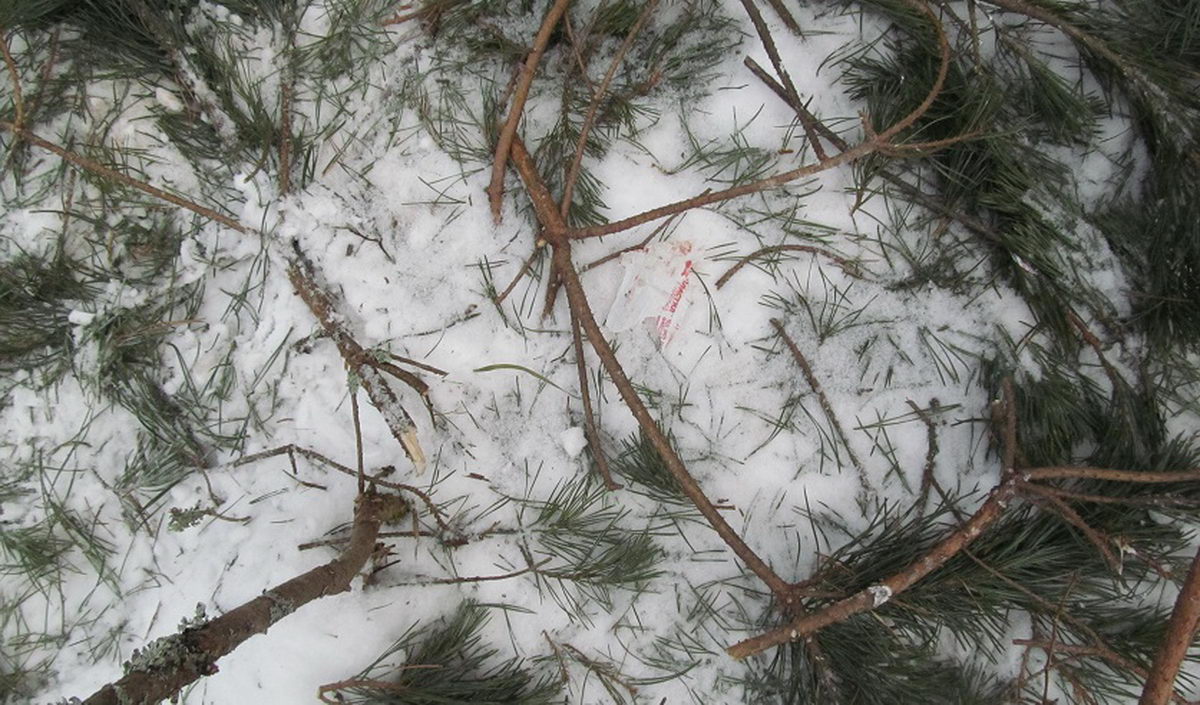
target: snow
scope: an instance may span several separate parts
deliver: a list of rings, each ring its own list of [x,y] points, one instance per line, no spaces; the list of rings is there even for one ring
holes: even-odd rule
[[[576,426],[567,429],[560,434],[559,441],[566,454],[573,459],[579,457],[587,443],[585,436],[584,431],[581,427]]]
[[[360,449],[367,469],[393,466],[392,481],[417,485],[477,534],[497,522],[519,534],[486,536],[452,552],[423,537],[394,538],[397,562],[369,586],[315,601],[248,642],[184,695],[182,702],[288,704],[313,701],[318,685],[353,676],[411,624],[449,613],[463,598],[514,605],[488,627],[491,641],[527,659],[547,655],[546,636],[619,661],[640,678],[667,674],[638,660],[685,625],[681,616],[706,599],[725,608],[745,597],[741,567],[717,537],[698,524],[662,537],[664,578],[640,592],[616,590],[611,610],[580,616],[543,593],[531,575],[491,582],[415,587],[422,579],[502,574],[523,567],[527,520],[512,498],[538,501],[589,472],[565,294],[547,320],[540,319],[544,282],[525,277],[499,311],[486,292],[504,288],[531,250],[536,234],[510,195],[498,227],[487,210],[487,165],[458,163],[422,131],[419,115],[384,108],[429,47],[409,40],[383,59],[347,130],[321,147],[318,179],[281,201],[273,174],[252,165],[236,165],[224,205],[261,234],[239,235],[212,223],[182,241],[173,284],[204,282],[204,295],[190,320],[171,327],[162,391],[176,395],[230,378],[219,418],[204,420],[214,435],[249,429],[243,448],[219,451],[215,466],[168,489],[161,507],[186,508],[221,497],[220,512],[247,522],[207,518],[184,532],[167,531],[160,515],[149,533],[125,519],[115,489],[138,442],[140,421],[87,385],[101,363],[90,330],[102,317],[163,295],[117,281],[67,315],[80,342],[75,371],[46,389],[22,381],[8,391],[0,408],[0,445],[24,463],[39,457],[72,469],[50,489],[90,517],[114,547],[115,589],[82,572],[65,576],[61,600],[34,597],[27,609],[78,621],[55,663],[57,678],[46,696],[84,695],[116,677],[133,648],[171,632],[199,604],[218,615],[337,555],[334,547],[300,548],[350,521],[354,479],[301,459],[295,478],[286,455],[235,467],[238,456],[294,443],[353,468]],[[997,329],[1019,340],[1036,322],[1021,297],[997,280],[978,296],[934,285],[897,286],[912,272],[883,258],[873,225],[889,218],[881,198],[857,205],[848,168],[787,190],[688,213],[660,240],[582,275],[593,306],[620,358],[701,485],[755,550],[799,581],[831,547],[811,544],[806,511],[842,517],[852,530],[868,524],[857,503],[863,480],[884,498],[908,503],[921,483],[928,429],[907,404],[932,408],[940,446],[933,473],[946,485],[992,482],[998,470],[986,455],[978,419],[988,401],[965,357],[985,355]],[[403,382],[387,379],[403,409],[384,409],[395,420],[410,415],[425,459],[409,463],[384,419],[359,390],[360,429],[350,419],[350,379],[338,354],[283,273],[294,240],[340,300],[339,316],[361,345],[437,366],[446,376],[411,369],[429,384],[434,419]],[[716,187],[696,168],[673,173],[690,148],[667,101],[661,119],[589,166],[604,184],[608,218],[615,220]],[[744,53],[731,52],[710,95],[691,108],[688,121],[700,140],[727,140],[733,132],[775,153],[794,144],[788,110],[740,66]],[[859,17],[805,13],[804,24],[822,30],[780,47],[799,89],[822,117],[853,116],[858,110],[819,62],[860,30]],[[811,188],[796,217],[821,225],[829,248],[863,262],[867,276],[855,279],[817,255],[748,264],[719,291],[713,284],[736,259],[765,245],[797,241],[776,220],[754,225],[752,209],[783,208]],[[151,174],[186,192],[201,182],[173,149],[140,130],[145,116],[184,109],[176,93],[158,86],[123,112],[112,137],[156,152]],[[708,657],[688,677],[645,686],[646,702],[740,703],[740,694],[713,686],[738,666]],[[585,352],[604,448],[611,458],[638,429],[590,349]],[[863,469],[854,469],[809,385],[768,321],[779,317],[812,366]],[[45,210],[15,209],[3,215],[3,234],[40,251],[51,242],[62,222]],[[652,225],[575,246],[576,267],[645,238]],[[278,48],[264,32],[246,69],[276,88]],[[1095,285],[1120,290],[1125,282],[1096,243]],[[641,499],[619,492],[602,504],[635,507],[646,527],[663,522]],[[32,503],[5,505],[4,521],[26,527],[43,518]],[[327,32],[329,19],[313,10],[302,19],[303,37]],[[297,102],[297,124],[320,121],[316,101]],[[733,640],[725,634],[696,636],[713,655]],[[98,115],[114,108],[99,86],[89,100]],[[535,131],[554,110],[533,108],[524,129]],[[875,608],[893,598],[889,587],[868,587]],[[781,170],[801,164],[806,154],[777,154]],[[927,232],[911,232],[913,242],[932,246]],[[769,66],[755,42],[743,50]],[[531,37],[536,23],[506,29]]]

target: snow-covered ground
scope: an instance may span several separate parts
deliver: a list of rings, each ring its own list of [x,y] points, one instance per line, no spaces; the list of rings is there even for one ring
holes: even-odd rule
[[[313,602],[247,643],[184,694],[185,703],[288,705],[313,701],[319,685],[353,677],[414,623],[428,624],[468,599],[496,606],[483,635],[503,652],[557,670],[552,641],[613,665],[647,703],[739,703],[744,695],[732,682],[744,668],[722,650],[747,635],[768,607],[734,556],[694,512],[637,494],[637,485],[595,497],[586,511],[605,512],[624,542],[647,531],[659,551],[651,580],[608,590],[609,605],[572,585],[526,574],[502,580],[428,585],[439,578],[499,575],[528,567],[528,557],[556,568],[572,563],[534,524],[539,505],[594,473],[586,444],[565,296],[541,319],[546,260],[523,278],[498,310],[490,297],[516,276],[537,238],[516,174],[510,174],[501,225],[493,224],[486,195],[489,163],[455,159],[427,132],[410,101],[413,80],[442,49],[410,22],[387,30],[388,51],[356,68],[370,87],[352,92],[344,126],[319,145],[313,182],[283,198],[272,170],[237,165],[222,204],[262,233],[243,234],[209,221],[180,245],[175,278],[150,291],[115,280],[70,313],[77,349],[73,370],[45,389],[20,372],[11,377],[0,413],[0,443],[13,468],[33,462],[46,469],[41,494],[3,503],[5,530],[41,521],[51,496],[80,515],[109,548],[101,577],[75,548],[60,584],[26,596],[19,610],[28,629],[63,637],[38,653],[52,656],[55,677],[39,701],[86,694],[117,677],[133,649],[171,632],[200,605],[217,615],[336,555],[336,546],[300,547],[348,524],[356,482],[301,458],[295,478],[286,455],[234,466],[242,455],[295,443],[353,468],[357,454],[347,374],[336,349],[291,287],[284,265],[295,241],[340,302],[344,323],[361,344],[437,367],[444,376],[409,368],[429,383],[433,422],[416,393],[396,383],[429,463],[420,473],[360,393],[364,465],[396,468],[390,479],[424,488],[471,542],[449,549],[432,536],[388,538],[394,553],[367,586]],[[901,204],[856,196],[853,169],[843,166],[799,185],[684,214],[648,245],[583,273],[584,286],[618,356],[708,495],[749,544],[787,579],[802,580],[833,547],[815,541],[806,511],[840,516],[852,530],[868,525],[859,501],[914,502],[926,462],[928,428],[912,405],[927,411],[937,431],[936,478],[965,493],[995,484],[999,461],[988,453],[988,404],[979,363],[1002,338],[1022,339],[1035,320],[1021,297],[992,275],[983,253],[969,288],[907,285],[913,270],[899,251],[935,253],[967,240],[931,224],[894,233],[887,227]],[[738,3],[724,3],[747,37],[717,64],[698,98],[670,88],[654,94],[636,132],[585,164],[600,183],[610,221],[717,187],[730,173],[695,165],[697,146],[753,145],[780,171],[812,158],[789,108],[746,70],[743,58],[770,65]],[[216,451],[209,469],[178,482],[140,519],[117,499],[141,427],[137,418],[96,389],[97,323],[191,281],[203,286],[197,307],[161,345],[162,390],[172,396],[217,380],[230,386],[210,431],[248,433],[241,449]],[[851,41],[880,31],[872,17],[795,8],[807,38],[796,38],[767,13],[796,88],[854,141],[858,109],[825,59]],[[126,150],[144,148],[144,171],[204,204],[214,197],[152,119],[184,107],[170,84],[123,99],[106,139]],[[37,203],[3,214],[3,256],[51,251],[62,233],[62,219]],[[638,430],[630,415],[589,349],[588,360],[605,452],[614,460]],[[718,289],[715,282],[744,254],[781,243],[812,244],[858,265],[844,269],[820,253],[795,252],[750,263]],[[532,148],[556,118],[556,86],[536,85],[522,132]],[[774,327],[777,317],[809,361],[848,440],[848,449]],[[656,224],[575,245],[577,268],[643,239]],[[1095,287],[1118,293],[1124,284],[1098,239],[1080,232]],[[610,702],[612,697],[576,662],[565,697],[570,703]],[[274,96],[278,40],[265,30],[252,52],[266,92]],[[167,530],[168,510],[198,506],[245,522],[205,514],[189,529]],[[302,91],[295,104],[297,125],[319,125],[327,108]],[[87,87],[97,113],[108,110],[121,81],[101,81]],[[532,42],[540,10],[502,27],[508,37]],[[329,30],[329,17],[316,2],[300,24],[313,38]],[[48,137],[89,128],[79,116],[34,128]],[[1110,165],[1097,150],[1088,163],[1087,183],[1102,184]],[[24,576],[0,575],[5,600],[25,590]],[[41,152],[39,169],[58,169],[58,160]],[[604,53],[592,63],[593,82],[607,65]],[[437,527],[419,506],[423,530]],[[1013,676],[1014,661],[993,666]]]

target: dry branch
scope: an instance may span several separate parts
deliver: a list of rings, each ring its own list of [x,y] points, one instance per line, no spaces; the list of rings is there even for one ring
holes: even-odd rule
[[[814,175],[855,161],[890,146],[893,139],[916,123],[930,108],[942,90],[949,70],[951,55],[950,46],[941,24],[927,5],[919,0],[906,1],[928,18],[936,34],[940,58],[938,73],[923,101],[908,114],[883,131],[876,131],[859,144],[833,156],[766,178],[720,191],[705,193],[603,225],[573,229],[569,231],[569,238],[580,239],[614,234],[673,214],[776,188],[798,179]]]
[[[8,39],[7,30],[4,26],[0,26],[0,50],[10,76],[13,92],[14,113],[15,125],[20,128],[24,128],[25,116],[25,106],[18,70],[14,59],[11,53]]]
[[[527,57],[511,103],[508,116],[501,130],[495,154],[490,184],[487,191],[494,221],[500,223],[505,171],[512,144],[515,137],[526,100],[539,63],[555,27],[566,10],[569,0],[557,0],[546,16],[535,38],[532,50]]]
[[[608,70],[594,93],[581,127],[572,161],[566,175],[560,206],[560,214],[565,220],[568,215],[588,139],[601,103],[627,52],[659,0],[648,0],[645,6],[614,56]],[[585,76],[587,71],[581,71]]]
[[[857,278],[861,277],[860,269],[855,262],[841,257],[828,250],[812,246],[793,244],[784,244],[764,247],[741,258],[727,271],[718,279],[715,285],[718,289],[727,283],[729,279],[750,262],[763,256],[780,252],[804,252],[821,255],[833,261],[848,275]]]
[[[865,474],[865,469],[855,454],[830,402],[809,363],[795,342],[787,333],[781,321],[777,319],[771,319],[771,323],[785,343],[808,383],[818,398],[821,408],[846,450],[852,463],[858,471],[861,491],[865,494],[869,494],[871,489]]]
[[[104,178],[132,187],[156,198],[197,214],[244,234],[252,233],[253,229],[228,216],[222,214],[210,208],[162,190],[106,166],[96,161],[65,149],[60,146],[42,138],[21,126],[5,121],[0,121],[0,128],[29,143],[51,152],[68,162]]]
[[[215,673],[217,660],[230,653],[248,638],[265,632],[278,621],[313,600],[349,590],[353,579],[372,555],[377,535],[384,520],[395,511],[399,499],[394,495],[360,495],[356,503],[354,523],[349,545],[336,559],[306,572],[274,588],[215,619],[155,642],[145,650],[156,657],[130,667],[130,672],[118,681],[104,686],[86,700],[82,705],[152,705],[174,696],[183,688],[201,677]]]

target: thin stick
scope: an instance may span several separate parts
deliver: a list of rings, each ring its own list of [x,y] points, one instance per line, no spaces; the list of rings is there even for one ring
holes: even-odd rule
[[[359,408],[357,398],[357,385],[353,385],[351,390],[350,397],[353,423],[355,435],[357,470],[357,490],[360,495],[366,491],[364,464],[364,450],[361,429]]]
[[[768,0],[768,2],[787,28],[799,37],[803,37],[803,33],[794,17],[788,8],[783,4],[782,0]]]
[[[782,83],[787,96],[787,102],[794,107],[815,154],[819,160],[827,160],[827,154],[817,138],[814,122],[807,110],[801,110],[795,107],[803,104],[790,76],[784,67],[780,56],[768,27],[753,0],[741,0],[741,4],[746,11],[774,68]]]
[[[470,576],[443,578],[437,578],[428,580],[396,583],[389,585],[392,587],[450,585],[485,582],[502,581],[530,573],[536,573],[544,565],[552,560],[548,558],[538,564],[505,574],[476,576]],[[390,567],[392,562],[380,568]]]
[[[741,660],[772,647],[793,641],[855,615],[878,608],[943,565],[951,558],[969,545],[1002,516],[1009,501],[1016,495],[1017,480],[1004,483],[993,489],[988,498],[971,517],[923,557],[900,572],[847,598],[841,600],[817,612],[798,618],[787,624],[729,647],[726,652],[735,659]]]
[[[281,106],[281,132],[279,148],[279,186],[281,195],[286,195],[290,193],[291,187],[290,173],[291,169],[290,157],[291,137],[291,108],[292,88],[289,80],[285,78],[281,86],[280,102]]]
[[[771,323],[784,341],[807,381],[817,396],[822,410],[837,434],[859,474],[860,483],[863,491],[868,493],[872,490],[867,482],[864,468],[855,454],[830,402],[806,358],[778,319],[771,319]]]
[[[640,242],[610,253],[585,265],[578,270],[580,274],[602,265],[627,253],[643,249],[657,236],[668,228],[679,216],[675,214],[658,226],[645,238]]]
[[[487,191],[494,221],[499,224],[501,217],[501,209],[504,186],[503,182],[510,151],[538,64],[545,50],[553,30],[566,10],[569,0],[556,0],[544,19],[535,38],[532,50],[526,59],[510,107],[509,113],[500,133],[493,163],[491,181]]]
[[[536,257],[538,256],[545,244],[543,240],[539,239],[530,255],[527,257],[519,271],[502,293],[495,298],[494,303],[499,307],[515,288],[517,284],[526,274],[531,268]]]
[[[447,372],[431,365],[405,357],[389,353],[389,357],[398,362],[412,366],[438,375],[443,377],[447,376]]]
[[[1106,535],[1093,527],[1077,512],[1064,501],[1053,493],[1038,485],[1029,484],[1025,486],[1024,491],[1035,496],[1047,504],[1068,523],[1077,528],[1102,556],[1114,572],[1118,574],[1122,573],[1122,563],[1109,545],[1111,539]]]
[[[1016,457],[1018,448],[1017,425],[1016,397],[1011,378],[1007,376],[1002,383],[1003,397],[998,406],[1000,413],[998,421],[1001,429],[1002,443],[1002,474],[1006,477],[1016,471]]]
[[[1108,469],[1085,466],[1050,466],[1026,470],[1021,473],[1027,481],[1040,481],[1060,479],[1082,479],[1101,480],[1139,484],[1163,484],[1200,481],[1200,469],[1193,469],[1171,472],[1134,471],[1117,469]]]
[[[574,155],[565,179],[563,193],[560,204],[560,215],[566,221],[572,201],[573,193],[579,175],[588,138],[592,129],[601,103],[619,67],[637,35],[657,4],[658,0],[648,0],[642,11],[620,46],[599,86],[594,93],[581,127]]]
[[[85,170],[134,188],[154,197],[185,209],[226,226],[240,233],[249,234],[255,230],[212,209],[162,190],[117,171],[95,161],[65,149],[40,137],[18,125],[7,121],[0,121],[0,128],[36,146],[40,147]]]
[[[845,272],[852,277],[861,278],[860,270],[856,263],[841,257],[830,251],[812,246],[793,244],[782,244],[762,248],[747,255],[739,260],[717,280],[715,285],[719,290],[735,274],[751,261],[763,256],[780,252],[804,252],[821,255],[833,261]]]
[[[935,424],[927,412],[910,399],[905,401],[926,426],[927,434],[927,451],[919,493],[918,511],[923,513],[927,504],[930,489],[938,484],[934,473],[936,457],[939,449],[936,428]],[[931,408],[937,409],[938,402],[936,398],[931,400]],[[938,486],[939,495],[945,497],[944,491]]]
[[[1001,517],[1011,501],[1030,489],[1030,481],[1053,479],[1105,479],[1118,481],[1163,483],[1200,480],[1200,471],[1147,473],[1089,468],[1046,467],[1027,470],[1012,474],[993,489],[977,511],[924,556],[897,573],[876,584],[810,615],[798,618],[787,624],[729,647],[727,653],[740,660],[775,646],[792,641],[858,614],[878,608],[943,565],[958,552],[967,550],[970,544]]]
[[[1121,668],[1145,679],[1150,678],[1150,672],[1136,663],[1107,647],[1060,644],[1055,647],[1060,652],[1075,656],[1086,657],[1094,657],[1107,661],[1110,665]],[[1012,643],[1019,646],[1030,646],[1042,649],[1048,648],[1045,642],[1023,639],[1015,639]],[[1195,705],[1177,692],[1172,692],[1169,697],[1180,705]]]
[[[7,30],[0,24],[0,48],[11,79],[13,90],[13,96],[15,119],[15,126],[24,128],[25,116],[25,108],[18,70],[10,50]]]
[[[1149,676],[1138,705],[1164,705],[1174,692],[1174,684],[1181,664],[1193,642],[1200,619],[1200,550],[1198,550],[1177,599],[1167,626],[1167,632],[1152,663]]]
[[[598,471],[608,491],[615,491],[623,487],[613,480],[605,452],[600,442],[600,437],[595,420],[590,399],[590,387],[579,321],[572,311],[571,322],[574,349],[585,422],[585,430],[589,446]]]

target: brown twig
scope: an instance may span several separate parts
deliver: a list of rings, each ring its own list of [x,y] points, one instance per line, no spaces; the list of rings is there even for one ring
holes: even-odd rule
[[[237,221],[210,208],[162,190],[117,171],[93,160],[72,152],[44,139],[16,124],[0,120],[0,128],[27,142],[51,152],[68,162],[104,178],[118,182],[211,220],[215,221],[240,233],[249,234],[254,230]]]
[[[547,14],[535,38],[532,50],[527,57],[511,103],[508,116],[501,129],[494,158],[491,181],[487,191],[494,221],[499,224],[501,217],[501,209],[504,185],[504,176],[512,145],[536,70],[554,29],[567,7],[569,0],[556,0]]]
[[[232,463],[232,467],[238,467],[265,459],[287,454],[293,461],[293,468],[295,472],[294,455],[298,454],[313,462],[319,463],[338,472],[353,477],[357,476],[357,471],[308,448],[294,444],[288,444],[242,457]],[[459,534],[445,520],[430,495],[419,489],[410,485],[388,481],[377,476],[367,475],[368,483],[411,494],[419,498],[425,505],[439,527],[448,534],[453,535]]]
[[[1166,633],[1152,663],[1145,687],[1138,705],[1164,705],[1174,692],[1174,685],[1180,666],[1194,640],[1200,616],[1200,550],[1198,550],[1187,576],[1181,588],[1167,626]]]
[[[792,641],[858,614],[878,608],[943,565],[951,558],[969,545],[1002,516],[1008,504],[1017,494],[1017,479],[1000,484],[992,490],[987,499],[969,519],[920,559],[899,572],[880,582],[839,601],[819,611],[794,620],[787,624],[729,647],[726,652],[734,658],[740,660],[772,647]]]
[[[395,361],[421,369],[443,377],[448,376],[447,372],[431,365],[405,357],[389,353],[389,357]]]
[[[1081,515],[1055,494],[1038,485],[1028,484],[1022,489],[1026,496],[1049,506],[1056,513],[1068,523],[1077,528],[1101,555],[1112,570],[1119,575],[1122,571],[1122,564],[1120,559],[1113,551],[1110,545],[1111,539],[1107,535],[1091,526]]]
[[[0,51],[9,72],[13,91],[14,114],[15,126],[23,129],[25,122],[25,107],[18,69],[10,50],[7,29],[0,24]]]
[[[402,684],[371,679],[348,679],[322,685],[318,688],[318,697],[320,701],[329,705],[341,705],[347,701],[340,695],[335,695],[333,700],[327,697],[328,693],[351,688],[363,688],[372,689],[389,693],[403,693],[408,691],[408,687]],[[406,664],[396,667],[402,670],[433,669],[444,668],[439,664]]]
[[[872,491],[866,477],[865,469],[854,452],[830,402],[809,363],[795,342],[787,333],[782,323],[777,319],[771,319],[771,323],[787,346],[793,358],[800,368],[807,382],[817,396],[820,405],[824,413],[846,450],[852,463],[858,471],[861,489],[864,494],[868,494]]]
[[[291,190],[291,180],[290,175],[291,167],[290,154],[292,137],[291,128],[291,115],[292,89],[290,81],[285,77],[281,84],[280,93],[280,104],[281,116],[280,121],[279,166],[279,187],[281,195],[288,195]]]
[[[495,306],[499,307],[515,288],[517,284],[528,272],[532,267],[535,260],[542,251],[545,245],[544,241],[539,238],[533,250],[524,262],[522,266],[506,288],[494,299]]]
[[[861,278],[861,270],[855,262],[841,257],[830,251],[812,246],[793,244],[783,244],[772,246],[764,247],[741,258],[727,271],[718,279],[715,285],[718,289],[724,286],[728,280],[750,262],[763,256],[780,252],[805,252],[823,256],[831,260],[845,272],[852,277]]]
[[[540,568],[553,560],[548,558],[537,564],[509,573],[494,575],[451,577],[398,583],[391,584],[392,587],[411,586],[425,586],[448,585],[501,581],[532,573],[538,573]],[[383,565],[380,570],[394,564],[395,562]]]
[[[823,146],[819,142],[814,119],[808,111],[800,108],[803,104],[789,74],[783,66],[781,57],[766,23],[753,0],[741,0],[742,5],[754,26],[762,44],[783,86],[786,96],[786,102],[794,108],[817,158],[823,161],[828,158]],[[791,17],[785,9],[782,14]],[[749,57],[745,61],[752,61]]]
[[[1108,647],[1068,644],[1059,644],[1055,646],[1057,651],[1074,656],[1099,658],[1113,666],[1132,673],[1144,679],[1148,679],[1150,674],[1146,669]],[[1048,647],[1047,643],[1041,641],[1022,639],[1015,639],[1012,643],[1019,646],[1031,646],[1037,648],[1044,649]],[[1178,693],[1174,692],[1169,695],[1170,699],[1181,705],[1195,705],[1191,702]]]
[[[415,424],[384,377],[375,367],[379,364],[348,332],[337,313],[333,298],[325,289],[318,284],[303,262],[296,258],[290,263],[287,272],[294,289],[311,311],[327,334],[335,343],[347,367],[357,375],[371,402],[380,413],[389,429],[419,472],[423,470],[427,460],[417,437]]]
[[[364,463],[364,452],[359,410],[356,385],[352,385],[350,393],[350,398],[353,424],[355,436],[357,471],[357,489],[359,494],[363,494],[366,490]]]
[[[84,701],[84,705],[124,705],[128,703],[156,703],[174,696],[184,687],[202,677],[216,672],[216,661],[231,652],[251,636],[263,633],[284,617],[314,600],[349,590],[353,579],[371,557],[382,521],[400,499],[387,495],[361,495],[356,501],[353,530],[349,545],[337,558],[277,586],[224,614],[201,625],[189,628],[155,643],[157,650],[164,650],[170,655],[151,663],[132,666],[127,675],[115,682],[105,685]]]
[[[644,249],[657,236],[667,229],[675,220],[679,215],[671,217],[658,226],[645,238],[637,244],[631,245],[605,255],[579,268],[578,270],[580,274],[584,273],[622,256],[622,255]]]
[[[781,0],[768,0],[768,2],[787,28],[799,37],[803,37],[803,32],[792,14]]]
[[[574,154],[565,178],[563,193],[560,204],[560,215],[567,220],[575,186],[579,175],[587,143],[602,101],[625,56],[642,27],[657,4],[658,0],[648,0],[614,56],[606,73],[593,95],[581,127]]]
[[[1007,377],[1002,382],[1003,398],[993,407],[1000,412],[997,422],[1001,431],[1002,461],[1002,476],[1006,477],[1017,471],[1016,458],[1018,449],[1016,397],[1011,378]]]
[[[611,473],[606,455],[602,446],[590,399],[590,385],[587,372],[586,361],[579,322],[572,312],[571,319],[572,335],[584,414],[586,435],[593,460],[606,488],[611,491],[621,489],[621,485],[615,482]]]
[[[938,494],[945,499],[946,494],[938,482],[934,473],[936,457],[939,449],[936,427],[930,415],[910,399],[905,401],[908,405],[926,426],[927,434],[927,452],[919,491],[918,512],[924,512],[928,499],[930,488],[937,487]],[[930,405],[935,411],[938,407],[938,399],[931,399]]]

